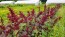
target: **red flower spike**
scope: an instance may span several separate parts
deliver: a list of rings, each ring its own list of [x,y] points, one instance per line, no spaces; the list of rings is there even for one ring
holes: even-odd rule
[[[31,11],[31,15],[34,16],[35,16],[35,12],[34,9]]]
[[[27,18],[27,21],[31,21],[33,19],[32,16],[31,16]]]
[[[19,21],[18,22],[19,24],[24,22],[24,20],[22,19]]]
[[[13,22],[17,22],[19,18],[18,17],[11,8],[9,8],[10,14],[8,14],[9,21],[10,20]]]
[[[16,25],[14,26],[13,27],[14,30],[19,30],[19,26]]]
[[[11,27],[9,26],[7,26],[4,31],[5,35],[8,36],[8,35],[11,31]]]
[[[18,23],[14,23],[12,27],[14,30],[19,30],[19,24]]]
[[[21,18],[25,18],[25,14],[24,16],[23,12],[20,11],[20,16]]]
[[[49,15],[46,15],[42,17],[41,22],[43,23],[47,20],[48,16]]]
[[[29,31],[29,27],[26,27],[26,31],[28,32]]]
[[[12,16],[15,15],[14,10],[13,12],[13,8],[12,10],[9,6],[8,8]]]
[[[28,17],[31,15],[29,11],[26,13],[28,13],[27,16]]]
[[[40,17],[38,16],[42,15],[43,12],[42,11],[38,13],[37,17]]]
[[[57,21],[61,19],[61,17],[58,17],[55,19],[53,24],[55,24]]]
[[[0,27],[1,29],[5,30],[5,26],[0,25]]]

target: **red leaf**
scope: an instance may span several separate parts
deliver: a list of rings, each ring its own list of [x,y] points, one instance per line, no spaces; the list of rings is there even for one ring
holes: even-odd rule
[[[31,15],[34,16],[35,16],[35,12],[34,9],[31,11]]]

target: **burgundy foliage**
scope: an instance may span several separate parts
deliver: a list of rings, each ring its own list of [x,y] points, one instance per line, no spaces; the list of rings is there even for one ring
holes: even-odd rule
[[[56,6],[52,8],[48,7],[48,9],[46,5],[44,7],[44,11],[42,11],[38,12],[37,16],[35,13],[35,10],[33,8],[32,11],[28,11],[27,13],[28,13],[26,17],[23,13],[23,12],[20,11],[19,13],[21,14],[17,15],[14,11],[14,10],[9,7],[8,8],[10,12],[10,13],[7,14],[7,16],[9,20],[10,22],[11,20],[11,25],[5,26],[7,27],[3,26],[0,26],[0,28],[4,30],[4,32],[6,35],[7,37],[9,33],[14,30],[18,30],[20,29],[20,24],[22,23],[26,23],[25,29],[24,27],[23,30],[21,32],[22,37],[27,37],[31,37],[34,30],[36,30],[36,29],[40,32],[43,30],[48,30],[48,27],[43,28],[42,26],[44,26],[46,21],[48,21],[48,19],[53,19],[53,17],[54,17],[56,13],[59,9],[61,6],[60,4],[57,5]],[[61,17],[56,18],[55,16],[56,19],[52,22],[54,22],[52,28],[55,24],[56,23],[58,22],[58,19],[59,21]],[[25,34],[25,36],[23,32],[27,32]],[[18,31],[17,36],[19,33],[19,31]],[[28,36],[28,35],[29,35],[30,36]]]

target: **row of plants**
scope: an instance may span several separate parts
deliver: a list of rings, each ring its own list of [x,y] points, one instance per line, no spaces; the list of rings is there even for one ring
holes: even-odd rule
[[[14,5],[10,4],[5,4],[7,5],[0,5],[0,8],[6,8],[8,6],[12,7],[16,7],[20,6],[21,7],[25,5],[18,4]]]
[[[0,34],[2,37],[42,37],[43,32],[42,34],[43,31],[46,32],[46,35],[43,36],[48,37],[49,35],[49,31],[50,33],[53,29],[53,28],[58,21],[59,20],[61,19],[61,16],[57,16],[55,15],[57,11],[58,11],[61,6],[62,5],[58,4],[54,7],[53,8],[49,7],[48,8],[45,4],[44,6],[44,10],[42,11],[40,11],[40,7],[39,6],[39,10],[38,14],[35,14],[35,10],[33,8],[32,11],[27,11],[28,14],[25,16],[22,11],[19,11],[19,15],[17,15],[14,11],[14,10],[9,7],[6,7],[9,9],[10,13],[7,14],[8,19],[9,21],[7,26],[4,26],[3,21],[4,21],[1,16],[1,20],[0,23],[1,21],[0,30]],[[23,23],[27,24],[22,27],[22,29],[20,29],[21,24],[24,25],[21,23]],[[14,34],[17,29],[18,32],[16,34],[15,36]],[[5,36],[3,36],[3,35],[4,35]]]

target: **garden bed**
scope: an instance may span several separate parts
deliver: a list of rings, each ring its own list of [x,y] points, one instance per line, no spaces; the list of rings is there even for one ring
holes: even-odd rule
[[[53,17],[58,19],[58,17],[61,17],[61,19],[57,21],[57,23],[54,24],[54,26],[52,26],[52,28],[49,28],[50,25],[51,24],[47,23],[49,21],[45,22],[45,24],[42,25],[45,25],[46,24],[46,26],[48,26],[48,27],[51,31],[47,33],[46,31],[49,30],[46,28],[47,30],[42,30],[42,34],[41,37],[65,37],[65,30],[64,30],[65,29],[65,21],[64,21],[65,20],[65,16],[64,15],[65,15],[65,7],[63,3],[60,8],[55,12],[55,15]],[[37,15],[39,11],[39,7],[38,6],[34,6],[34,5],[14,5],[13,7],[12,5],[7,5],[6,7],[5,6],[3,8],[0,8],[0,15],[4,21],[3,24],[4,24],[4,26],[7,26],[8,23],[8,21],[10,21],[9,24],[13,20],[10,18],[11,16],[10,17],[6,17],[10,15],[12,10],[15,11],[13,13],[16,13],[14,15],[18,16],[19,15],[19,11],[22,11],[24,15],[27,16],[27,11],[33,11],[29,13],[31,13],[34,12],[34,10],[35,10],[36,13],[35,13]],[[16,37],[16,35],[18,31],[20,32],[20,31],[22,31],[22,28],[23,30],[26,29],[26,25],[30,27],[30,25],[27,25],[27,24],[29,24],[29,23],[27,23],[27,22],[23,23],[20,25],[20,29],[18,30],[15,29],[16,31],[13,31],[13,35],[14,35],[14,37]],[[44,4],[40,5],[40,8],[41,10],[40,11],[44,11],[45,10],[45,7],[44,7],[45,5]],[[55,7],[56,5],[50,5],[46,7],[54,8],[54,12],[56,10],[55,8],[57,7]],[[33,32],[33,35],[36,32],[37,34],[38,30],[36,30]],[[47,17],[45,17],[47,20],[50,20],[50,18],[49,19]],[[10,13],[9,15],[6,14]],[[33,13],[33,16],[34,16],[34,13]],[[53,22],[54,19],[53,20],[51,20]],[[34,21],[31,22],[34,23]],[[9,7],[7,8],[7,6]],[[10,8],[12,8],[12,10]],[[18,18],[17,16],[16,18]],[[47,15],[44,15],[47,16]],[[43,18],[44,21],[44,18]],[[35,9],[33,10],[33,9]],[[13,16],[15,18],[15,17]],[[35,22],[35,23],[37,23]],[[13,25],[15,25],[13,24]],[[23,28],[25,28],[23,29]],[[46,29],[44,28],[44,29]],[[50,9],[49,9],[50,10]],[[47,11],[47,10],[46,10]],[[51,14],[51,13],[50,13]],[[23,15],[22,15],[23,16]],[[40,18],[40,17],[39,18]],[[42,17],[41,17],[42,18]],[[52,18],[51,18],[52,19]],[[10,19],[10,20],[9,20]],[[15,19],[14,19],[15,20]],[[15,22],[15,21],[14,21]],[[29,22],[29,21],[28,21]],[[44,23],[44,22],[43,22]],[[32,27],[32,26],[31,26]],[[39,28],[40,29],[40,28]],[[18,34],[19,34],[19,33]],[[36,36],[37,36],[37,35]]]

